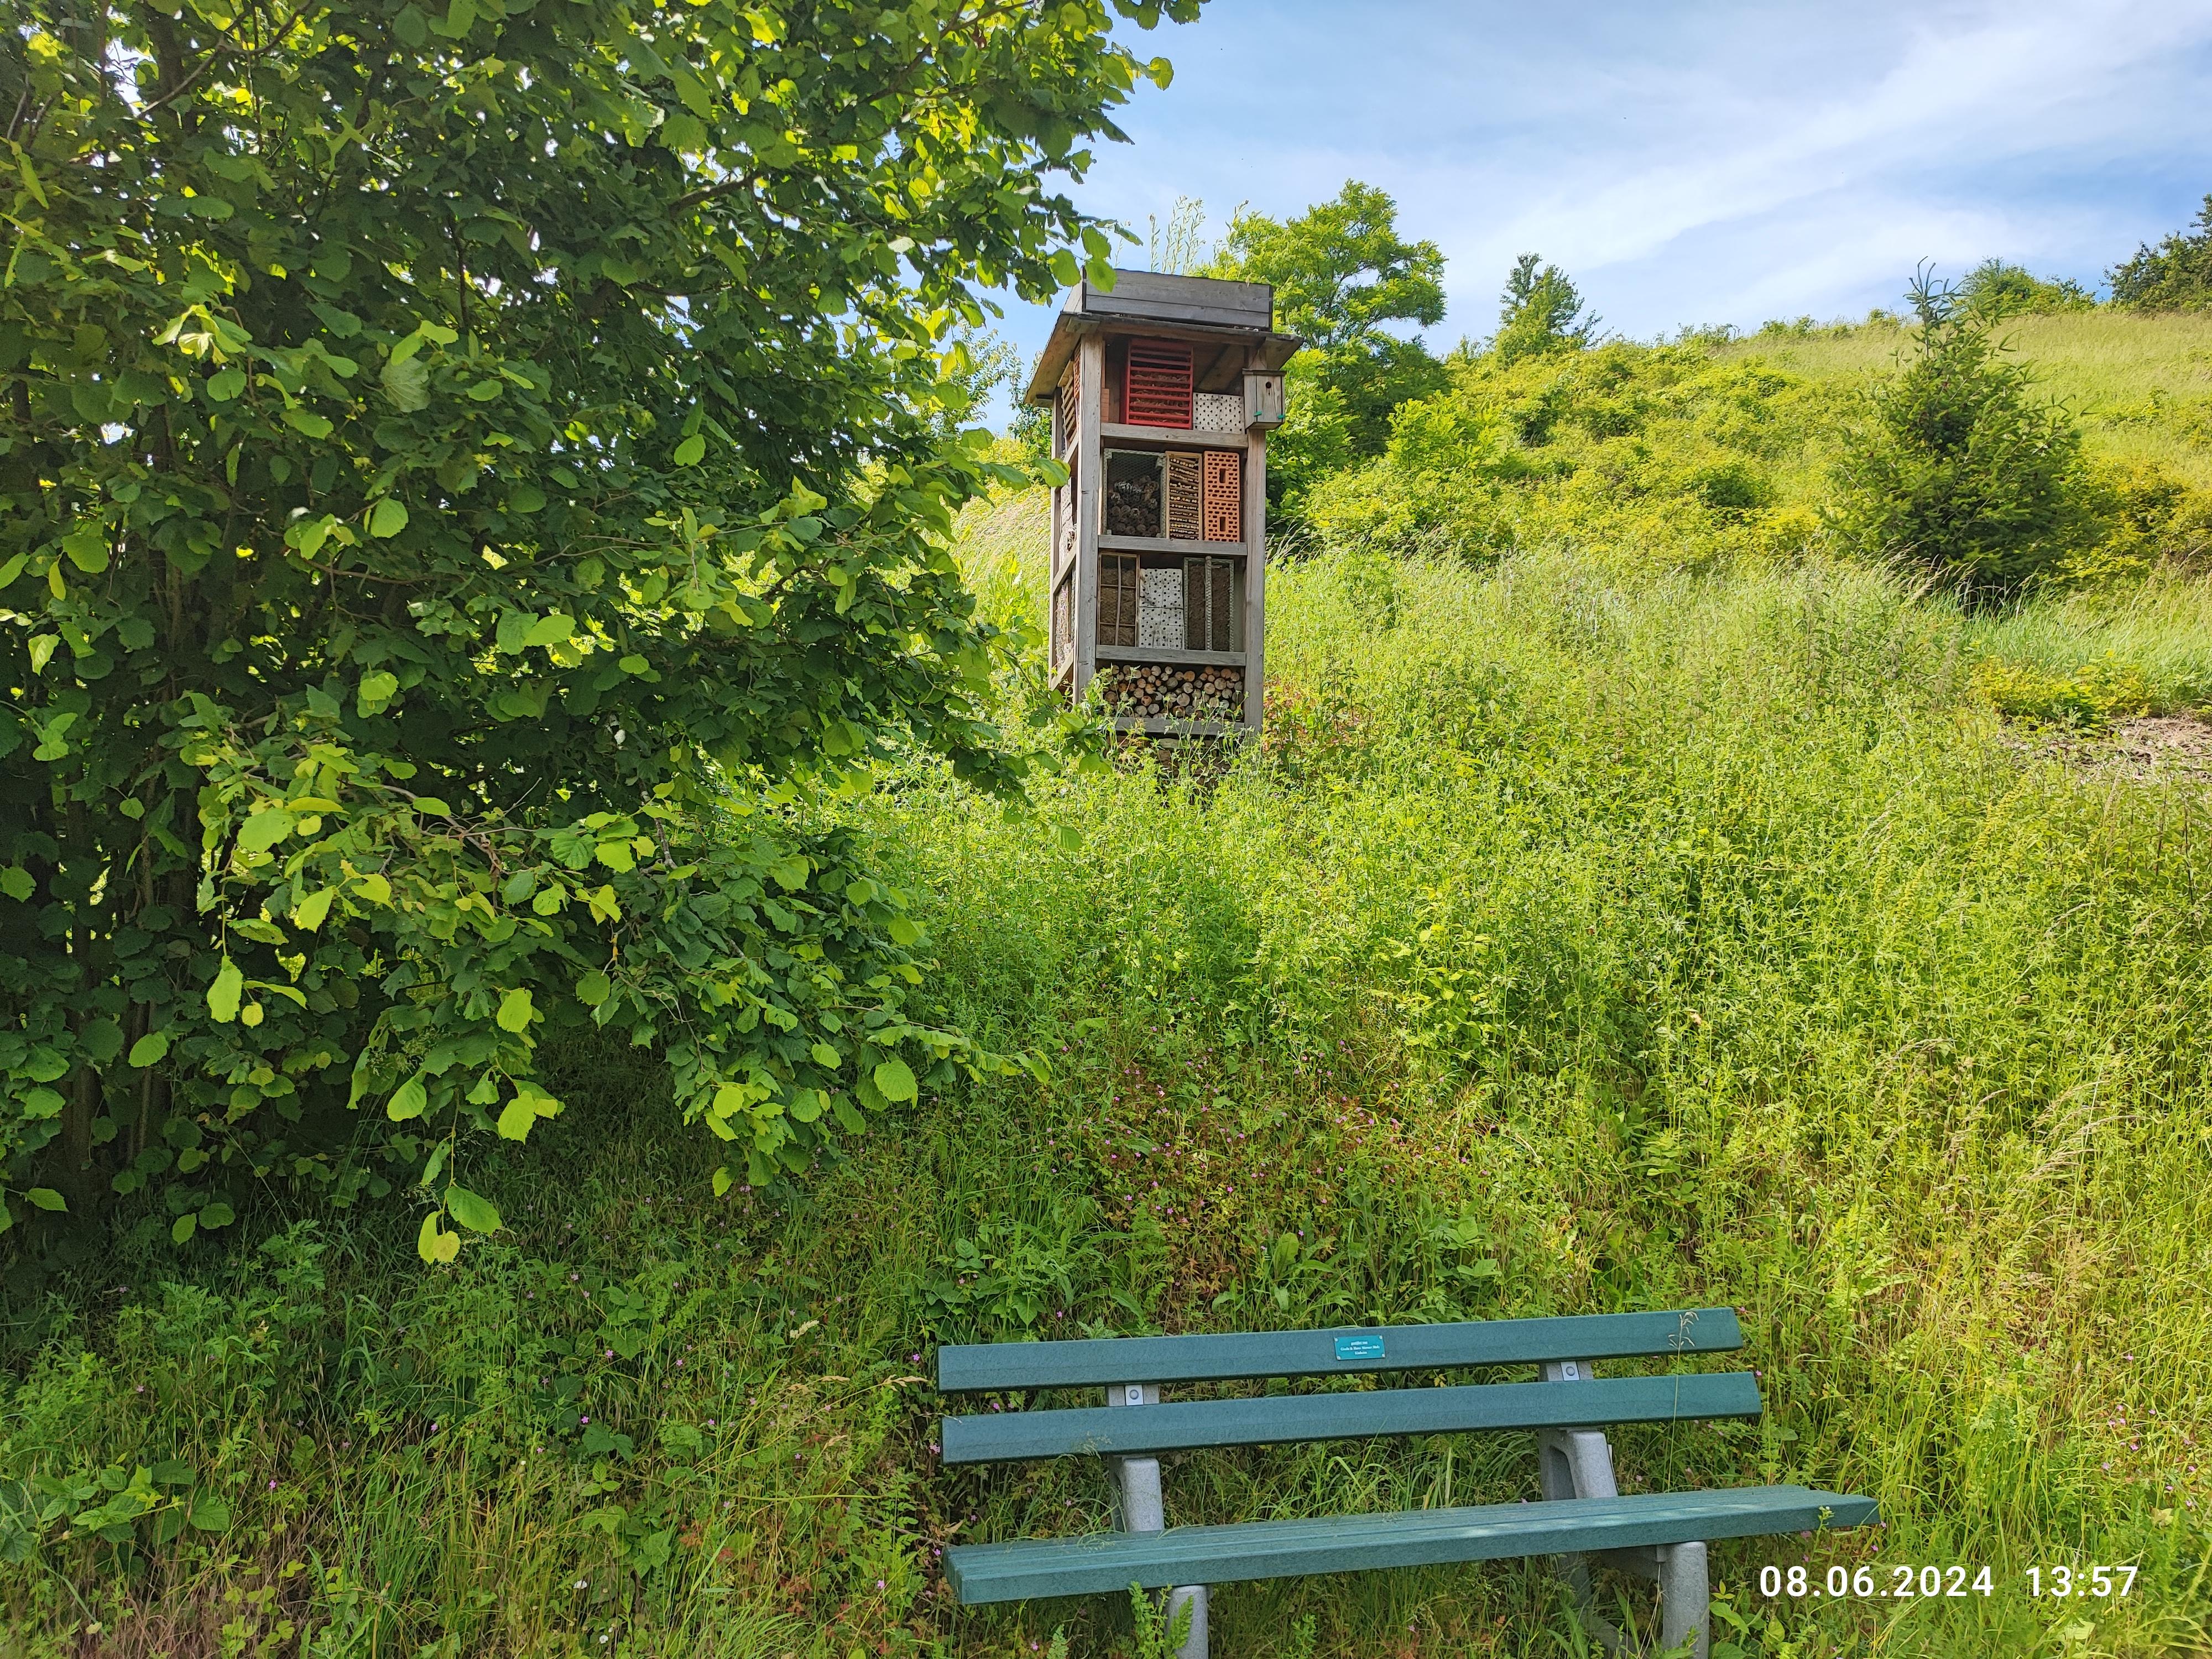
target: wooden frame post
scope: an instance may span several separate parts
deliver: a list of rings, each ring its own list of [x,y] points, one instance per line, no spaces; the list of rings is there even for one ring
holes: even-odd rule
[[[1267,431],[1257,428],[1249,430],[1243,467],[1244,498],[1243,516],[1245,536],[1246,571],[1243,635],[1245,647],[1243,724],[1256,735],[1263,726],[1265,688],[1265,571],[1267,524],[1266,467]],[[1248,354],[1248,365],[1259,367],[1257,354]]]
[[[1079,462],[1073,505],[1076,516],[1076,556],[1073,694],[1079,701],[1097,670],[1097,595],[1100,571],[1098,540],[1102,514],[1103,447],[1101,428],[1105,361],[1105,341],[1097,334],[1087,334],[1078,343],[1079,428],[1074,451]]]

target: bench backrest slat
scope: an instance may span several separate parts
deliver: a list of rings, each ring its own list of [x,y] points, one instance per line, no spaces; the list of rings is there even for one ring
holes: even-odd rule
[[[1167,1403],[1138,1409],[1094,1407],[948,1418],[939,1426],[943,1460],[949,1465],[1088,1454],[1138,1455],[1201,1448],[1385,1436],[1759,1417],[1762,1407],[1755,1380],[1747,1372],[1413,1389]]]
[[[1712,1309],[1552,1317],[1439,1325],[1346,1328],[1321,1331],[1102,1339],[945,1346],[938,1351],[938,1389],[942,1392],[1068,1388],[1129,1382],[1163,1383],[1711,1352],[1741,1347],[1741,1331],[1732,1309]]]

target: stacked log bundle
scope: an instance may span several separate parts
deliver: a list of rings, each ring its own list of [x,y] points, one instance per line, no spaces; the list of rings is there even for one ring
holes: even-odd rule
[[[1184,665],[1154,664],[1117,664],[1100,668],[1099,678],[1104,703],[1119,715],[1200,721],[1237,721],[1243,718],[1244,697],[1243,669],[1232,665]]]

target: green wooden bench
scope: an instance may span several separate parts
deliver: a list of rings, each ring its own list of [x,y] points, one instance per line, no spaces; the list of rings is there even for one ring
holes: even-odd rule
[[[1748,1373],[1597,1376],[1594,1361],[1735,1351],[1742,1339],[1730,1309],[1321,1331],[947,1346],[936,1357],[940,1393],[1106,1389],[1106,1407],[1008,1411],[944,1419],[939,1445],[949,1466],[1085,1455],[1109,1458],[1117,1469],[1119,1531],[1067,1538],[957,1546],[945,1552],[946,1578],[963,1605],[1145,1589],[1165,1590],[1169,1620],[1192,1613],[1182,1659],[1206,1659],[1207,1585],[1285,1577],[1543,1555],[1557,1556],[1587,1625],[1609,1647],[1622,1639],[1597,1613],[1588,1558],[1657,1581],[1664,1646],[1692,1639],[1699,1659],[1710,1647],[1706,1540],[1865,1524],[1876,1516],[1872,1500],[1791,1486],[1620,1496],[1603,1425],[1758,1418],[1762,1405]],[[1541,1501],[1230,1525],[1165,1527],[1158,1458],[1184,1449],[1480,1430],[1535,1431]],[[1162,1402],[1162,1388],[1173,1384],[1536,1364],[1543,1380]]]

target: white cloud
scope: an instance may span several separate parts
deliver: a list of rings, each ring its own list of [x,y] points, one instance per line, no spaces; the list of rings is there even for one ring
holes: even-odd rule
[[[1755,324],[1767,315],[1846,315],[1895,301],[1917,259],[1932,257],[1950,270],[1996,254],[2083,280],[2188,218],[2212,182],[2212,125],[2203,118],[2212,75],[2212,9],[2199,0],[1958,0],[1934,5],[1872,0],[1848,8],[1764,3],[1650,6],[1623,0],[1573,9],[1329,0],[1214,0],[1197,26],[1156,37],[1179,71],[1169,92],[1145,94],[1122,121],[1136,144],[1108,149],[1078,199],[1137,225],[1188,192],[1220,215],[1241,200],[1270,214],[1292,214],[1356,176],[1399,197],[1401,228],[1444,247],[1454,306],[1439,337],[1487,331],[1502,275],[1516,253],[1534,248],[1568,269],[1613,326],[1645,336],[1686,321]],[[1030,312],[1014,328],[1027,345],[1042,339],[1045,314]]]

